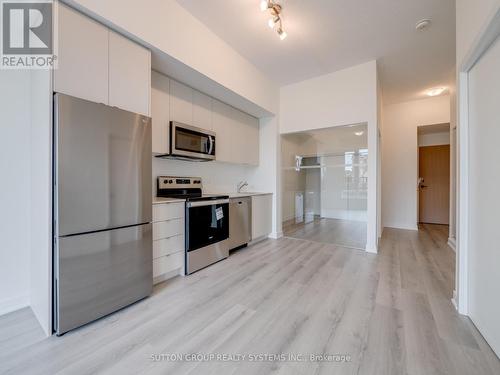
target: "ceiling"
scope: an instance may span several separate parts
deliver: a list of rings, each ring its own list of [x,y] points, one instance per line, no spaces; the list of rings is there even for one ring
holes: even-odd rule
[[[426,88],[453,85],[455,74],[455,0],[282,0],[284,27],[289,36],[283,41],[267,26],[268,14],[259,10],[259,0],[176,0],[181,5],[237,51],[280,85],[285,85],[345,68],[375,59],[379,60],[380,78],[384,102],[388,104],[425,97]],[[416,22],[425,18],[432,19],[431,27],[421,33],[415,30]]]

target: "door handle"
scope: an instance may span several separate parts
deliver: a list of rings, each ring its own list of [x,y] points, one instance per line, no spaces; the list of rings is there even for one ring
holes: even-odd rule
[[[213,141],[212,136],[209,135],[208,137],[209,139],[209,149],[208,154],[211,155],[212,153],[213,145]]]

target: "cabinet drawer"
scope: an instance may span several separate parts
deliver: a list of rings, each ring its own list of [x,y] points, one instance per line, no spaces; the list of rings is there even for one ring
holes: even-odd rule
[[[161,257],[153,260],[153,277],[155,278],[164,274],[183,267],[184,263],[184,252],[179,252],[166,256]]]
[[[156,222],[153,223],[153,240],[159,240],[163,239],[177,235],[184,235],[184,217],[179,219],[175,219],[166,221]]]
[[[174,219],[183,218],[185,214],[185,205],[183,201],[178,203],[159,204],[153,205],[153,222],[169,220]]]
[[[161,239],[153,242],[153,257],[154,259],[181,251],[184,251],[185,248],[184,235],[177,235],[172,237]]]

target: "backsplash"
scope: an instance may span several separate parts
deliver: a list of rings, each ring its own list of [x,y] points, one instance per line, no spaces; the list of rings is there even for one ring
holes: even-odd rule
[[[195,177],[201,177],[203,182],[203,189],[204,193],[228,193],[236,191],[238,183],[243,180],[248,181],[249,185],[245,187],[245,191],[255,191],[256,188],[252,181],[254,175],[258,167],[252,166],[224,163],[215,161],[209,162],[195,162],[165,159],[153,157],[152,171],[153,179],[153,195],[156,196],[156,178],[161,175],[170,176]]]

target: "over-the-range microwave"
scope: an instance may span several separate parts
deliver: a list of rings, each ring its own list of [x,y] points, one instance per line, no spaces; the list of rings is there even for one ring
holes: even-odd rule
[[[215,160],[216,152],[216,133],[208,130],[173,121],[170,121],[169,128],[169,148],[170,152],[167,154],[157,155],[157,157],[183,159],[189,160],[206,161]]]

